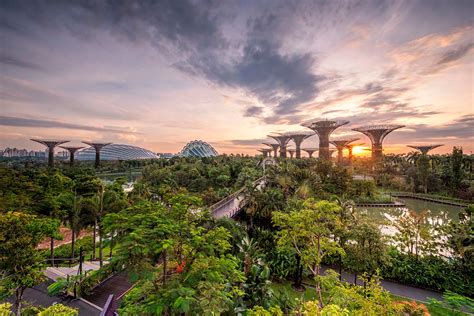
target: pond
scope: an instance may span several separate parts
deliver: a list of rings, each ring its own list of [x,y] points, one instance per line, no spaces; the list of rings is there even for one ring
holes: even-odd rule
[[[140,178],[142,174],[142,170],[133,170],[135,171],[123,172],[113,173],[109,173],[97,174],[98,179],[99,178],[106,183],[110,183],[119,178],[124,178],[127,182],[122,186],[125,192],[127,193],[133,190],[134,183]]]
[[[388,219],[401,216],[409,211],[413,211],[419,214],[426,211],[426,219],[429,224],[441,224],[450,220],[459,221],[458,213],[464,209],[461,207],[449,205],[428,201],[410,198],[397,198],[397,200],[404,203],[405,207],[391,208],[369,207],[363,207],[357,208],[357,211],[366,214],[371,218],[378,221],[382,221]]]
[[[133,183],[137,181],[141,176],[142,175],[142,171],[140,170],[138,171],[121,172],[113,173],[107,173],[97,174],[97,177],[105,181],[106,182],[112,182],[117,179],[120,178],[124,178],[129,183]]]

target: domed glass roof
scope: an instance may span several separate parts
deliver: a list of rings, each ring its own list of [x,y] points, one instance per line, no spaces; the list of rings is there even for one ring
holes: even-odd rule
[[[217,156],[218,154],[216,150],[209,144],[203,141],[199,140],[194,140],[185,145],[178,155],[184,157],[208,157]]]
[[[146,149],[134,146],[121,144],[111,144],[102,148],[100,152],[100,160],[129,160],[152,159],[159,158],[156,154]],[[84,149],[77,152],[75,156],[77,160],[95,160],[95,151],[93,147],[89,147]]]

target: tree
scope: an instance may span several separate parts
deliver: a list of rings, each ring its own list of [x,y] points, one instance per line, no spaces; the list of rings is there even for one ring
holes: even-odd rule
[[[244,294],[238,287],[244,280],[243,273],[238,270],[238,260],[229,253],[231,249],[230,234],[224,227],[211,227],[209,214],[197,211],[200,201],[192,196],[178,195],[171,199],[169,209],[160,204],[142,203],[115,214],[108,214],[104,219],[104,225],[117,231],[118,239],[117,251],[113,259],[124,264],[135,272],[135,278],[139,280],[136,287],[125,297],[122,312],[130,314],[181,314],[219,314],[232,309],[235,299]]]
[[[65,213],[65,221],[69,224],[71,231],[71,258],[74,259],[75,257],[75,246],[76,240],[83,226],[84,219],[82,210],[80,206],[81,200],[77,195],[76,191],[69,191],[61,194],[58,198],[59,203],[61,208]]]
[[[343,249],[334,241],[330,238],[339,222],[338,220],[339,206],[333,203],[326,201],[317,202],[313,199],[309,199],[304,202],[302,210],[292,211],[289,213],[275,212],[273,218],[273,222],[280,230],[277,235],[279,247],[288,248],[293,248],[300,257],[304,266],[311,271],[315,278],[316,284],[316,289],[320,306],[322,307],[323,303],[321,289],[321,263],[324,257],[330,254],[344,254]]]
[[[459,214],[460,218],[459,222],[451,221],[442,228],[447,240],[447,245],[450,249],[453,256],[459,260],[463,269],[463,273],[468,276],[472,276],[474,272],[474,221],[472,215],[474,211],[474,205],[470,204],[464,211]]]
[[[424,194],[425,193],[427,193],[428,187],[428,179],[430,172],[430,159],[428,155],[426,154],[421,154],[417,160],[416,162],[417,170],[417,174],[422,185]]]
[[[433,254],[436,250],[436,246],[434,238],[434,230],[426,220],[426,212],[417,213],[413,211],[409,211],[397,218],[394,224],[397,229],[395,236],[393,237],[401,251],[410,254],[414,254],[417,259],[420,254]]]
[[[379,268],[387,263],[388,260],[387,247],[385,240],[377,224],[375,224],[366,220],[357,221],[350,231],[350,241],[344,245],[346,255],[345,260],[346,266],[355,273],[354,284],[357,284],[357,274],[367,273],[368,278],[371,279],[376,273]]]
[[[24,291],[27,288],[35,286],[43,280],[43,260],[36,248],[39,243],[46,237],[53,237],[58,235],[59,221],[18,212],[10,212],[0,215],[0,272],[1,277],[0,290],[3,297],[8,296],[14,293],[15,297],[14,309],[17,315],[21,315],[21,303]]]

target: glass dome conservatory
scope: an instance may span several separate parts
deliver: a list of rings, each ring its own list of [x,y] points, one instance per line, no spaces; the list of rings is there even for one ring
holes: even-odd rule
[[[199,140],[194,140],[185,145],[182,150],[178,153],[179,156],[186,157],[210,157],[217,156],[218,154],[216,150],[209,144],[203,141]]]
[[[118,144],[112,144],[105,146],[101,149],[100,156],[100,160],[131,160],[154,159],[159,158],[156,154],[146,149],[130,145]],[[76,160],[95,160],[95,150],[92,146],[76,152]]]

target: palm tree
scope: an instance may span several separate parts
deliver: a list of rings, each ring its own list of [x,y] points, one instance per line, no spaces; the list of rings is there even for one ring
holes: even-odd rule
[[[65,212],[65,220],[69,225],[71,229],[71,258],[75,258],[75,244],[77,236],[80,232],[82,225],[83,221],[81,209],[79,206],[80,202],[77,195],[75,191],[73,192],[66,192],[62,194],[57,198],[62,208]]]

